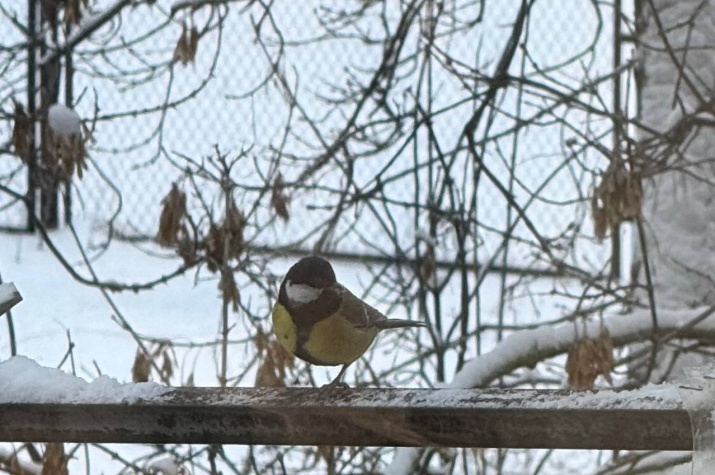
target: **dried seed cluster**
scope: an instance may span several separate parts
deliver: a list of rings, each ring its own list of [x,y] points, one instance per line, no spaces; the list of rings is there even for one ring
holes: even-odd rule
[[[173,59],[176,62],[180,62],[183,66],[194,62],[196,55],[200,36],[197,29],[194,27],[188,28],[187,24],[183,24],[182,33],[176,44],[174,52]]]
[[[228,263],[227,260],[239,258],[244,249],[244,243],[245,218],[237,207],[234,200],[230,199],[228,205],[224,222],[218,225],[214,224],[210,225],[208,236],[205,242],[206,249],[208,254],[207,265],[208,269],[213,272],[217,272],[223,265]]]
[[[257,371],[255,387],[286,387],[285,379],[287,375],[294,367],[295,362],[293,355],[287,352],[279,342],[274,338],[269,338],[266,334],[259,330],[254,340],[261,363]]]
[[[150,380],[152,367],[155,363],[161,372],[160,376],[162,380],[168,380],[173,376],[174,372],[173,361],[171,353],[171,345],[168,343],[157,343],[150,354],[146,354],[141,348],[137,348],[137,350],[132,368],[132,380],[136,383],[147,382]]]
[[[12,133],[11,144],[16,155],[20,157],[26,164],[29,160],[30,146],[32,138],[32,120],[25,112],[23,104],[16,102],[15,105],[13,131]]]
[[[271,187],[272,194],[271,195],[271,205],[276,214],[287,222],[290,218],[289,208],[290,200],[284,189],[285,187],[282,174],[278,173]]]
[[[613,353],[613,345],[608,331],[604,328],[598,338],[590,339],[582,339],[575,342],[569,349],[566,366],[569,385],[573,388],[579,390],[592,389],[597,376],[602,375],[611,385],[612,382],[610,374],[613,369],[614,364]]]
[[[419,278],[422,283],[428,286],[434,285],[435,279],[436,263],[434,247],[431,243],[427,243],[426,248],[421,257],[419,269]]]
[[[52,26],[56,26],[60,10],[63,12],[63,19],[66,26],[79,25],[83,16],[81,11],[89,8],[89,0],[41,0],[40,3],[44,19],[46,19]]]
[[[598,240],[602,241],[610,230],[612,231],[622,222],[641,218],[642,191],[641,180],[638,174],[626,170],[622,163],[618,161],[618,165],[612,165],[602,174],[600,184],[595,188],[592,200],[592,214],[594,222],[595,234]]]
[[[174,182],[170,191],[162,200],[162,210],[159,222],[159,229],[156,238],[158,244],[164,247],[179,247],[182,242],[182,236],[188,235],[185,228],[184,219],[187,215],[186,200],[186,194],[180,190]]]
[[[234,311],[238,311],[240,304],[240,294],[236,280],[229,265],[231,260],[238,261],[245,249],[244,235],[246,219],[232,198],[228,202],[223,222],[210,224],[205,237],[199,236],[195,227],[191,227],[194,231],[190,232],[190,220],[187,209],[187,196],[174,182],[170,191],[162,200],[162,208],[156,240],[160,246],[175,249],[186,265],[191,265],[200,261],[204,261],[209,271],[215,273],[220,272],[221,276],[218,287],[225,301],[230,303]]]

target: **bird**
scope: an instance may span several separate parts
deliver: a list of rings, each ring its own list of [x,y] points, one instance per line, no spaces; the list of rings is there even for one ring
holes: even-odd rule
[[[337,281],[332,265],[326,260],[318,256],[309,256],[302,258],[289,269],[280,285],[278,297],[272,309],[273,332],[281,344],[288,352],[313,365],[342,367],[336,378],[324,387],[348,386],[341,381],[348,367],[365,353],[381,330],[414,327],[425,327],[425,323],[411,320],[389,318],[356,296]]]

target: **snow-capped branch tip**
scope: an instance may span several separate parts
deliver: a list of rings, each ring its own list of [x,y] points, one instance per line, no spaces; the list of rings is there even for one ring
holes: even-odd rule
[[[6,283],[4,284],[0,284],[0,315],[2,315],[9,311],[10,309],[23,300],[23,299],[19,292],[15,287],[14,283]]]

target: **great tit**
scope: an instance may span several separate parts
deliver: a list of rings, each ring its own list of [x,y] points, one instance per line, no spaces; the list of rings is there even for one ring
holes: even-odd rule
[[[341,380],[348,366],[360,357],[369,347],[379,331],[386,329],[426,326],[420,322],[398,319],[389,319],[377,310],[357,297],[338,282],[331,264],[325,259],[315,256],[309,256],[301,259],[290,268],[281,284],[278,299],[272,310],[273,331],[285,349],[302,360],[315,365],[330,366],[343,365],[338,375],[328,386],[342,385]]]

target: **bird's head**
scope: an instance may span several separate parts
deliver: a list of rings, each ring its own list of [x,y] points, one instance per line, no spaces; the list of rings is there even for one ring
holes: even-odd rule
[[[285,296],[291,305],[303,305],[311,302],[317,299],[327,287],[333,286],[336,282],[335,274],[331,265],[327,260],[316,256],[310,256],[303,258],[291,267],[284,278],[283,285],[285,292]]]

